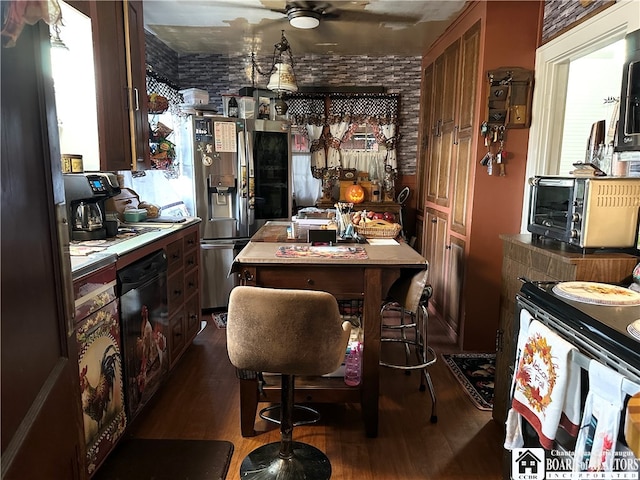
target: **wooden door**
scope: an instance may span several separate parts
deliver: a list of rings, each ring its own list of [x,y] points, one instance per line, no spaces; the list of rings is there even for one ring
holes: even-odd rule
[[[1,49],[1,103],[2,139],[1,152],[2,232],[1,315],[2,329],[1,350],[2,376],[1,411],[2,479],[78,479],[84,477],[82,424],[76,347],[72,335],[72,301],[64,300],[72,294],[69,257],[62,253],[62,245],[68,247],[68,229],[62,222],[65,208],[54,95],[51,77],[48,27],[41,22],[33,26],[26,26],[14,47]]]
[[[442,94],[442,109],[438,135],[439,139],[439,160],[437,184],[436,204],[448,208],[450,204],[451,186],[452,160],[454,149],[458,87],[458,74],[460,51],[460,39],[448,47],[443,53],[443,74],[441,96]]]
[[[451,208],[451,230],[461,235],[466,235],[469,204],[469,185],[474,171],[475,151],[474,139],[478,128],[475,111],[478,71],[478,63],[480,32],[480,22],[478,22],[464,34],[461,41],[460,68],[460,87],[458,95],[458,106],[457,123],[454,129],[454,148],[453,169],[454,173]]]
[[[465,263],[465,241],[452,235],[449,239],[449,243],[446,247],[448,254],[446,270],[446,279],[445,283],[446,289],[445,320],[453,332],[460,334],[460,325]]]
[[[430,152],[432,148],[433,121],[434,87],[434,66],[431,64],[425,68],[422,81],[421,104],[420,141],[420,150],[418,156],[418,162],[416,170],[417,180],[417,212],[420,216],[423,212],[427,194],[426,187],[426,181],[429,164]]]
[[[445,301],[445,289],[446,244],[447,238],[448,223],[447,214],[430,208],[425,208],[425,237],[423,249],[423,253],[429,264],[429,280],[433,287],[433,296],[429,303],[436,312],[441,312]]]

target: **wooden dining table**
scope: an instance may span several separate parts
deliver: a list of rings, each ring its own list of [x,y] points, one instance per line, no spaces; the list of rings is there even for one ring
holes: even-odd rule
[[[363,352],[361,381],[358,387],[347,386],[341,377],[328,377],[296,378],[295,401],[301,403],[360,403],[367,437],[376,437],[378,432],[379,366],[380,340],[380,309],[390,287],[401,276],[413,274],[418,270],[427,268],[427,260],[402,240],[396,242],[371,240],[368,244],[339,243],[335,246],[316,248],[300,239],[287,239],[287,222],[267,222],[235,258],[233,268],[243,285],[278,288],[323,290],[333,294],[337,300],[356,300],[362,303]],[[239,372],[240,383],[241,421],[242,436],[255,436],[254,425],[258,403],[263,402],[276,403],[280,402],[279,382],[259,383],[257,372]]]

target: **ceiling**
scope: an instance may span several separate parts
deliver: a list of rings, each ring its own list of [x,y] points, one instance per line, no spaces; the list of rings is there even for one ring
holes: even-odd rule
[[[334,0],[329,1],[241,0],[144,0],[144,20],[146,29],[179,54],[223,54],[243,52],[267,55],[273,52],[275,43],[279,42],[282,29],[290,44],[293,55],[363,55],[376,56],[395,55],[408,56],[419,55],[439,37],[465,6],[465,0],[380,0],[358,1]],[[324,12],[321,16],[319,26],[313,29],[297,29],[290,26],[285,11],[288,3],[319,9]]]

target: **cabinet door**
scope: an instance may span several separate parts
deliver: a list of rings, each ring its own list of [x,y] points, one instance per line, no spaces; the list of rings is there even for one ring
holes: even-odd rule
[[[94,57],[96,76],[98,127],[100,142],[100,170],[128,170],[132,168],[131,133],[128,107],[126,62],[123,5],[121,1],[90,1],[90,7],[94,44]],[[74,5],[84,3],[76,1]]]
[[[447,228],[448,219],[446,214],[427,207],[425,210],[425,243],[423,247],[423,252],[429,263],[429,280],[433,287],[433,296],[430,302],[434,310],[438,312],[442,312],[445,298],[445,271]]]
[[[465,256],[465,241],[455,237],[450,237],[449,244],[445,247],[448,251],[447,265],[446,288],[445,321],[454,332],[459,333],[460,320],[461,314],[461,304],[464,278]]]
[[[451,45],[434,61],[434,106],[435,138],[430,160],[427,200],[445,207],[449,206],[450,190],[450,180],[452,164],[451,160],[454,141],[454,133],[456,109],[456,97],[458,90],[458,67],[460,52],[460,39]]]
[[[125,0],[125,29],[126,35],[125,39],[127,56],[128,89],[129,99],[129,112],[131,129],[130,134],[131,138],[132,160],[133,170],[146,169],[150,165],[149,140],[148,108],[146,86],[145,45],[143,13],[143,5],[141,0]]]
[[[422,213],[426,199],[426,183],[429,164],[430,151],[433,147],[432,143],[433,121],[433,96],[434,80],[433,76],[434,70],[433,63],[424,70],[422,83],[421,106],[420,143],[420,151],[418,156],[417,173],[417,209],[418,213]]]
[[[459,107],[457,118],[457,124],[454,128],[454,148],[453,168],[454,172],[451,209],[451,230],[462,235],[466,235],[469,201],[469,185],[473,170],[475,156],[473,145],[474,134],[478,128],[475,113],[476,90],[478,71],[478,61],[480,30],[480,23],[478,22],[465,33],[462,39],[460,76]]]

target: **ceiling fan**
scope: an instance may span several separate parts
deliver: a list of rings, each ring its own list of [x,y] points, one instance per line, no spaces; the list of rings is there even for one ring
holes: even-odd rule
[[[407,15],[396,15],[388,12],[382,13],[377,13],[366,8],[370,1],[346,2],[334,2],[343,5],[337,6],[329,2],[323,1],[297,0],[293,1],[287,1],[284,9],[269,9],[272,11],[282,13],[287,16],[289,22],[292,27],[302,29],[309,29],[316,28],[321,22],[327,20],[332,21],[336,20],[375,23],[413,23],[418,19]]]

